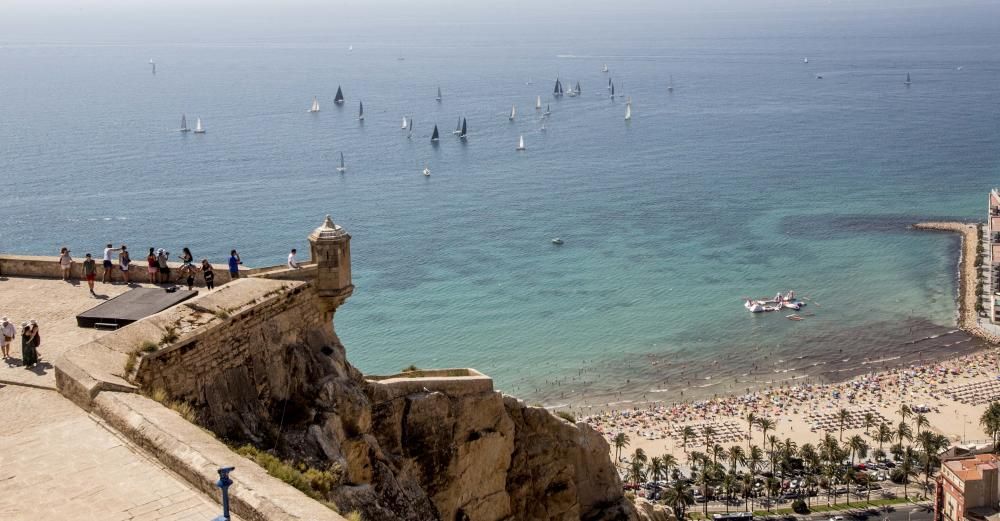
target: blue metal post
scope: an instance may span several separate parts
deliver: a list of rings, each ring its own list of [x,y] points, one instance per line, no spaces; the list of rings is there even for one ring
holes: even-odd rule
[[[233,471],[236,467],[223,467],[218,470],[219,476],[219,480],[215,483],[222,491],[222,502],[223,512],[222,516],[216,518],[212,521],[230,521],[229,499],[228,490],[233,482],[229,477],[229,473]]]

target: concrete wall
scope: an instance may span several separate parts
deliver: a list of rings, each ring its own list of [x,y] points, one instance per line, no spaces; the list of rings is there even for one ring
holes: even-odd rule
[[[426,392],[440,392],[452,397],[458,397],[493,392],[493,379],[471,368],[461,368],[459,369],[444,369],[422,370],[397,374],[389,376],[365,376],[368,383],[379,388],[381,396],[400,396],[410,394]]]

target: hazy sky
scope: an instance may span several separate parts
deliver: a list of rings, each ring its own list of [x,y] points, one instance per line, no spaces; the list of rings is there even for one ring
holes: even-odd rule
[[[710,31],[717,24],[721,32],[745,25],[748,30],[771,21],[798,21],[810,25],[827,21],[835,24],[878,17],[888,22],[910,23],[922,19],[930,25],[960,30],[963,23],[989,23],[1000,11],[1000,0],[737,0],[520,0],[494,1],[472,0],[353,0],[345,1],[285,0],[0,0],[0,44],[35,42],[89,42],[174,43],[194,38],[207,41],[285,40],[296,41],[334,40],[344,34],[354,37],[388,26],[411,27],[414,37],[437,26],[450,24],[521,25],[534,31],[546,26],[576,24],[598,27],[610,25],[624,30],[631,24],[662,24],[664,31]]]

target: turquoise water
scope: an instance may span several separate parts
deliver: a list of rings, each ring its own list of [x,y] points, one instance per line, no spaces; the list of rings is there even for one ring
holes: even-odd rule
[[[329,213],[351,232],[356,295],[337,313],[337,328],[352,361],[367,373],[394,372],[404,366],[473,366],[495,377],[499,388],[548,403],[578,400],[599,403],[652,393],[657,397],[737,389],[746,384],[800,378],[831,379],[872,367],[959,352],[974,345],[955,332],[957,237],[907,230],[917,220],[982,217],[988,189],[1000,178],[1000,52],[994,18],[970,10],[960,24],[938,24],[933,16],[886,24],[895,18],[840,21],[828,32],[779,21],[744,30],[661,33],[655,23],[637,24],[630,33],[597,31],[584,21],[510,41],[512,27],[469,28],[464,45],[439,35],[408,42],[376,35],[263,44],[8,44],[0,49],[3,84],[0,99],[0,183],[8,192],[0,206],[0,251],[52,255],[64,244],[80,255],[109,241],[179,250],[183,245],[220,263],[235,246],[250,266],[279,263]],[[746,313],[740,299],[792,289],[812,299],[801,322]],[[623,99],[608,100],[603,62],[633,101],[633,121],[625,123]],[[551,98],[554,75],[583,85],[581,98]],[[175,132],[181,112],[204,119],[209,133],[200,136]],[[536,94],[553,107],[544,134],[533,105]],[[450,133],[459,114],[468,118],[471,138],[463,144]],[[412,140],[398,128],[404,114],[417,121]],[[434,122],[443,132],[438,147],[427,142]],[[335,157],[343,150],[349,171],[336,174]],[[331,103],[338,84],[345,88],[346,106]],[[314,94],[323,106],[320,114],[305,113]],[[356,122],[358,99],[365,101],[366,122]],[[512,124],[505,115],[514,102],[520,115]],[[147,69],[150,56],[159,64],[155,77]],[[528,151],[513,151],[523,133]],[[445,100],[433,101],[439,84]]]

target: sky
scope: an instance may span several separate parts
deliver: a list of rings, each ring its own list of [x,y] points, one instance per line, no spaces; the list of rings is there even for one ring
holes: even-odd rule
[[[589,28],[614,27],[626,32],[629,25],[660,25],[664,32],[691,33],[704,32],[706,36],[738,30],[755,31],[775,21],[814,27],[825,22],[835,26],[874,17],[903,24],[925,19],[960,29],[964,23],[988,23],[1000,13],[1000,0],[748,0],[516,0],[494,1],[472,0],[351,0],[347,1],[279,0],[0,0],[0,45],[31,43],[157,43],[249,41],[323,41],[350,35],[352,39],[379,28],[402,27],[416,35],[452,24],[492,26],[509,25],[537,32],[553,25],[576,24]],[[518,36],[507,30],[507,37]]]

